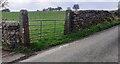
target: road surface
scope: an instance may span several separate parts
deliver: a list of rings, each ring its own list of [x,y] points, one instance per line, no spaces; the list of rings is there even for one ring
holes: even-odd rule
[[[102,31],[88,37],[84,38],[80,40],[75,41],[69,44],[67,44],[53,48],[49,50],[47,50],[43,52],[38,52],[40,53],[35,56],[31,57],[28,59],[21,61],[19,62],[118,62],[118,26],[111,28],[107,30]]]

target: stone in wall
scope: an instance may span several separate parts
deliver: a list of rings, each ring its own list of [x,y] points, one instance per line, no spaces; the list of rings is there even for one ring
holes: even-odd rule
[[[22,39],[20,35],[19,27],[20,29],[20,27],[18,23],[14,22],[2,22],[2,40],[3,48],[5,46],[10,47],[14,47],[16,45],[20,44]]]
[[[108,21],[110,22],[111,21],[114,19],[114,16],[112,15],[113,14],[107,11],[99,10],[85,10],[83,11],[78,11],[78,13],[77,13],[73,11],[72,10],[72,14],[73,14],[71,19],[72,21],[72,31],[77,31],[81,29],[82,28],[88,27],[90,25],[97,24],[101,22]]]

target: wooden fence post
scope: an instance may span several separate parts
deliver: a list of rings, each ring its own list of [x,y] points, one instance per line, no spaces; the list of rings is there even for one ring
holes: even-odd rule
[[[24,43],[24,44],[28,49],[30,46],[30,42],[29,31],[29,27],[28,14],[27,10],[21,10],[20,13],[20,30],[22,37],[22,43]]]
[[[66,14],[64,27],[64,35],[66,35],[70,33],[71,33],[72,29],[71,27],[72,25],[71,26],[72,22],[71,19],[72,15],[71,14],[72,10],[66,10]]]

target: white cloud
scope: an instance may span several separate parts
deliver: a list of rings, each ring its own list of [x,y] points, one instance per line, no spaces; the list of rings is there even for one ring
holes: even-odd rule
[[[11,3],[27,3],[32,2],[32,0],[7,0]]]
[[[15,10],[19,11],[21,9],[25,9],[32,10],[41,9],[49,7],[54,7],[59,6],[52,3],[53,2],[77,2],[75,3],[82,2],[117,2],[120,0],[8,0],[9,2],[9,7],[11,10]],[[65,5],[61,4],[60,7],[61,5],[64,9],[65,8],[69,6],[71,5]]]
[[[41,2],[118,2],[120,0],[36,0],[34,1]]]
[[[26,5],[30,5],[28,4],[30,3],[34,0],[8,0],[9,4],[9,8],[12,9],[24,8]]]
[[[9,2],[16,3],[23,3],[36,2],[118,2],[120,0],[8,0]]]

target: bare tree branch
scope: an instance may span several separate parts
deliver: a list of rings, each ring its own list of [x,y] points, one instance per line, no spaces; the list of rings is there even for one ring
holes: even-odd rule
[[[6,8],[8,5],[8,0],[1,0],[0,3],[0,7],[2,8]]]

